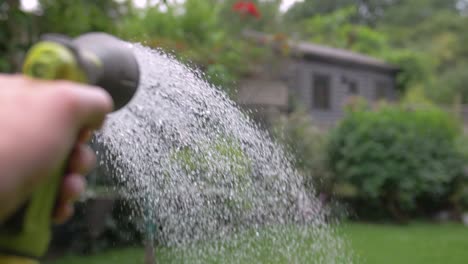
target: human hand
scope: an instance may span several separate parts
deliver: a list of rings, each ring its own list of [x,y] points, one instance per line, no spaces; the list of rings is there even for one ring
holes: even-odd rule
[[[86,144],[93,130],[98,129],[102,124],[106,114],[112,111],[112,99],[103,89],[64,81],[49,81],[35,80],[22,76],[0,75],[0,223],[13,213],[28,199],[39,184],[49,177],[55,175],[62,170],[64,163],[68,161],[66,175],[64,175],[53,217],[56,223],[62,223],[73,214],[73,203],[85,189],[84,175],[94,166],[95,160],[94,152]]]

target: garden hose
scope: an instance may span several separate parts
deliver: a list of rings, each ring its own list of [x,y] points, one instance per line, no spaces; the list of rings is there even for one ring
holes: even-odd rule
[[[103,33],[88,33],[73,39],[60,35],[51,34],[46,35],[28,51],[23,66],[23,73],[31,77],[50,80],[67,80],[95,85],[104,89],[110,94],[114,101],[115,111],[127,104],[136,92],[139,82],[139,67],[133,52],[128,44],[110,35]],[[62,169],[53,175],[36,190],[25,204],[8,219],[0,225],[0,264],[13,263],[19,263],[23,264],[36,263],[46,254],[51,238],[52,216],[58,193],[58,189],[66,168],[66,157],[64,157],[64,164]]]

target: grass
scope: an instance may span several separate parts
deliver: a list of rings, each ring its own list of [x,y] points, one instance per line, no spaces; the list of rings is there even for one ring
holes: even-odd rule
[[[144,257],[144,253],[142,249],[138,248],[130,248],[126,249],[118,249],[105,252],[97,255],[85,257],[86,256],[69,256],[51,263],[56,264],[117,264],[134,264],[143,263]]]
[[[448,224],[440,225],[421,223],[415,223],[407,226],[364,224],[349,223],[339,227],[339,233],[343,234],[356,254],[356,263],[381,264],[420,264],[425,263],[457,264],[468,263],[468,227],[455,224]],[[104,264],[117,263],[124,264],[143,263],[143,249],[132,248],[109,251],[95,256],[84,257],[68,256],[52,264]],[[172,262],[168,259],[169,253],[167,249],[160,249],[158,257],[160,263]],[[270,263],[268,258],[275,255],[262,254],[262,263]],[[264,245],[268,245],[269,241],[263,241]]]
[[[350,224],[342,227],[342,232],[347,238],[353,249],[360,259],[357,263],[382,264],[421,264],[425,263],[438,264],[463,264],[468,263],[468,227],[455,224],[449,224],[439,225],[431,224],[417,223],[406,226],[384,225],[362,224]]]

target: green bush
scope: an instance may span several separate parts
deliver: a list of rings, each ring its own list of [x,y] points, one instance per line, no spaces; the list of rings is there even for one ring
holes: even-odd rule
[[[361,217],[386,217],[390,216],[398,220],[405,220],[409,217],[433,213],[443,208],[450,206],[452,196],[463,175],[463,158],[455,144],[460,132],[460,128],[456,120],[438,108],[432,107],[417,110],[402,106],[383,106],[374,112],[360,109],[349,111],[344,119],[332,133],[328,148],[328,154],[331,168],[339,182],[351,183],[358,191],[358,195],[352,200],[356,214]]]
[[[333,175],[328,167],[326,151],[327,143],[327,134],[320,130],[312,121],[309,114],[303,110],[297,110],[288,116],[277,121],[274,126],[273,133],[276,139],[285,146],[293,156],[296,163],[295,166],[300,171],[304,178],[304,184],[307,190],[313,194],[324,194],[328,196],[332,191],[334,183]]]
[[[223,225],[231,225],[237,227],[243,226],[246,215],[254,209],[251,197],[255,191],[255,187],[252,181],[252,166],[251,161],[242,148],[239,142],[233,138],[225,137],[220,137],[209,142],[204,142],[199,145],[186,146],[173,151],[171,158],[174,166],[180,168],[184,175],[177,176],[189,179],[192,183],[196,190],[192,190],[189,195],[193,195],[203,197],[203,207],[200,215],[190,216],[204,218],[209,215],[218,222],[217,228],[222,228]],[[164,219],[158,219],[161,231],[158,235],[162,243],[165,243],[166,235],[173,235],[164,231],[167,229],[170,231],[171,227],[164,224]],[[175,177],[169,172],[163,177],[168,177],[163,181],[170,183],[169,177]],[[180,210],[179,214],[188,213],[183,210]],[[165,199],[173,199],[173,197],[168,197]],[[215,226],[215,220],[211,225]]]

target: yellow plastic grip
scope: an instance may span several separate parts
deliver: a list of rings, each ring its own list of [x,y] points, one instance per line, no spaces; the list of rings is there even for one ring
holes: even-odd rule
[[[57,171],[37,188],[25,205],[23,209],[19,210],[11,222],[16,227],[2,226],[0,234],[0,253],[0,257],[0,264],[7,263],[37,263],[34,259],[38,259],[44,255],[51,239],[52,215],[56,200],[61,179],[64,172],[66,161],[66,156],[63,162],[64,166]],[[87,78],[77,61],[74,53],[68,48],[58,43],[43,41],[33,46],[27,54],[23,67],[23,73],[35,78],[50,80],[68,80],[78,82],[86,82]]]
[[[67,80],[84,83],[87,82],[86,74],[82,70],[78,64],[74,55],[68,48],[58,43],[48,41],[44,41],[38,43],[31,48],[27,54],[26,58],[23,65],[23,73],[29,76],[42,79],[51,80]]]
[[[10,256],[6,256],[0,255],[0,264],[39,264],[39,261],[27,258],[22,257]]]

